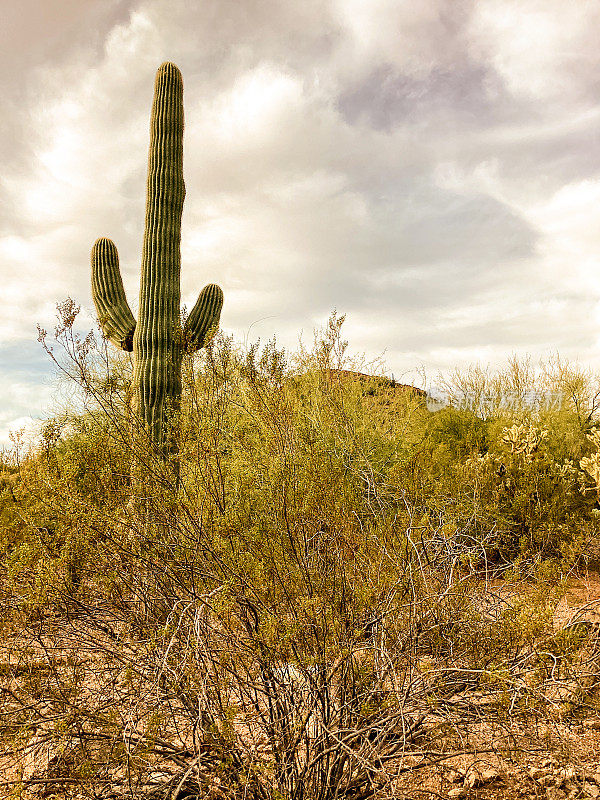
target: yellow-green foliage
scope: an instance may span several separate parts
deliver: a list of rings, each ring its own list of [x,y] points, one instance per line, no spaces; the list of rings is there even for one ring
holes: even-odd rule
[[[371,784],[373,748],[395,757],[410,744],[413,721],[438,711],[466,686],[491,693],[509,714],[532,714],[542,701],[537,688],[547,674],[546,656],[528,662],[521,653],[545,633],[557,598],[543,583],[575,565],[598,532],[594,387],[563,366],[554,372],[558,400],[529,402],[530,388],[552,389],[548,370],[537,375],[514,361],[493,380],[477,369],[455,377],[453,385],[469,391],[437,414],[429,412],[423,397],[379,378],[358,377],[340,333],[343,319],[333,316],[311,350],[286,355],[272,343],[244,348],[220,335],[201,355],[183,361],[181,406],[170,409],[168,421],[178,442],[179,477],[161,455],[143,450],[130,409],[129,364],[112,361],[91,336],[80,340],[73,334],[74,306],[66,303],[52,358],[80,387],[70,410],[47,422],[36,448],[6,458],[0,478],[3,588],[25,631],[44,629],[58,650],[70,646],[72,659],[35,690],[53,710],[54,734],[66,742],[75,730],[84,744],[74,763],[89,763],[90,788],[107,758],[129,777],[155,771],[165,743],[178,730],[177,758],[194,741],[194,765],[210,758],[210,774],[238,786],[262,785],[260,798],[337,797]],[[510,570],[513,575],[536,572],[541,592],[491,607],[487,581]],[[15,730],[27,731],[45,723],[24,693]],[[132,497],[140,482],[129,479],[132,461],[144,479],[143,503]],[[555,640],[553,647],[562,658],[581,641]],[[435,717],[420,734],[434,737],[440,721]],[[521,674],[525,662],[535,691],[529,692]],[[89,742],[112,742],[112,747],[88,748]],[[400,738],[383,736],[395,724]],[[352,763],[347,753],[364,746]]]
[[[573,564],[595,532],[597,491],[587,491],[585,472],[593,474],[595,440],[587,434],[595,415],[587,412],[585,389],[569,374],[580,394],[564,393],[560,403],[523,403],[523,376],[514,360],[505,375],[495,378],[496,401],[481,414],[481,397],[491,389],[476,370],[453,384],[473,389],[477,408],[461,402],[430,414],[421,396],[377,379],[353,379],[339,331],[343,320],[334,316],[312,351],[287,356],[272,344],[242,350],[223,336],[195,361],[185,363],[183,405],[171,422],[178,430],[182,483],[177,489],[159,462],[145,463],[148,453],[136,453],[128,403],[128,372],[87,347],[73,347],[70,325],[58,329],[71,364],[80,360],[85,410],[47,422],[37,451],[4,470],[0,497],[7,576],[21,586],[20,597],[41,599],[52,584],[78,585],[89,572],[110,575],[100,544],[108,536],[117,537],[127,516],[131,488],[128,476],[133,457],[147,469],[148,503],[184,529],[181,559],[192,558],[183,543],[200,526],[211,535],[220,558],[233,559],[241,572],[248,571],[274,592],[283,572],[288,592],[295,574],[301,583],[310,562],[315,593],[328,592],[338,564],[379,558],[384,541],[397,552],[407,547],[406,536],[417,535],[436,552],[440,542],[457,555],[465,568],[561,559]],[[507,408],[500,400],[502,392],[513,391],[513,404]],[[382,564],[374,581],[373,593],[381,592]]]

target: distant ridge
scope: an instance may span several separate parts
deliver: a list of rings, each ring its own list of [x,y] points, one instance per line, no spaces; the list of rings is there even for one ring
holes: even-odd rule
[[[417,397],[427,398],[427,391],[408,384],[400,383],[391,378],[383,376],[376,376],[352,370],[327,368],[329,369],[323,370],[333,379],[337,378],[341,381],[346,380],[357,380],[363,383],[374,383],[376,388],[385,389],[394,389],[403,392],[413,392]]]

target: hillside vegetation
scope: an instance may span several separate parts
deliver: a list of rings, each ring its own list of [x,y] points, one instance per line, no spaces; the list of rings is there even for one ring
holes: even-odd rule
[[[311,348],[287,355],[275,345],[242,347],[223,335],[184,365],[183,405],[169,416],[179,451],[166,461],[155,453],[130,414],[130,361],[109,355],[102,341],[73,332],[77,308],[66,302],[54,337],[39,336],[72,395],[69,407],[46,421],[36,446],[6,452],[0,482],[2,599],[0,724],[5,796],[312,799],[449,796],[451,775],[438,771],[460,753],[486,753],[506,763],[533,751],[576,758],[568,749],[569,731],[598,709],[595,641],[584,624],[553,628],[552,618],[571,577],[595,566],[598,548],[599,435],[595,432],[600,385],[592,374],[556,359],[540,366],[512,358],[498,373],[474,368],[444,379],[449,405],[433,413],[423,393],[365,373],[365,367],[348,359],[341,318],[334,314]],[[435,769],[441,783],[429,795],[424,776]],[[485,781],[465,778],[464,796]]]

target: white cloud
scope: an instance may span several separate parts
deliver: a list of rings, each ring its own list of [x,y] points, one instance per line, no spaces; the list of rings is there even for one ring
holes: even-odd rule
[[[597,42],[597,34],[600,24],[600,7],[594,2],[565,2],[561,0],[479,0],[474,5],[474,11],[470,26],[470,36],[474,55],[488,59],[512,92],[537,100],[558,100],[568,107],[594,85],[593,76],[600,64]]]
[[[417,3],[405,3],[394,0],[334,0],[333,6],[348,37],[341,48],[343,56],[338,63],[338,69],[346,68],[350,74],[357,68],[370,71],[377,62],[392,65],[402,73],[416,77],[426,77],[432,70],[441,66],[451,66],[462,54],[462,41],[455,34],[464,13],[462,0],[455,0],[452,11],[444,0],[421,0]]]
[[[187,192],[183,224],[182,295],[189,309],[204,282],[219,281],[225,289],[224,326],[240,335],[273,335],[293,346],[300,328],[306,333],[334,307],[348,312],[348,337],[371,356],[387,349],[390,368],[397,375],[423,362],[436,370],[473,357],[498,358],[513,350],[541,351],[556,346],[596,362],[598,283],[600,160],[593,148],[600,118],[593,90],[600,59],[594,38],[600,15],[595,4],[529,0],[428,0],[415,4],[383,0],[308,0],[302,4],[272,0],[208,0],[200,5],[178,0],[141,0],[130,15],[104,19],[99,42],[83,27],[70,49],[28,72],[23,106],[13,105],[15,128],[0,143],[9,166],[1,178],[0,269],[4,289],[0,303],[0,343],[28,341],[38,323],[53,325],[55,302],[70,294],[90,311],[89,250],[98,235],[110,236],[118,245],[125,284],[132,306],[136,307],[143,222],[149,113],[154,71],[165,58],[178,62],[184,74],[186,114],[185,169]],[[28,415],[22,403],[12,417]]]
[[[561,291],[572,298],[581,297],[594,304],[593,313],[578,320],[580,330],[588,330],[596,348],[600,347],[600,179],[577,182],[565,185],[547,200],[529,209],[527,213],[543,234],[539,249],[541,263],[539,267],[548,279],[553,281],[557,292]]]

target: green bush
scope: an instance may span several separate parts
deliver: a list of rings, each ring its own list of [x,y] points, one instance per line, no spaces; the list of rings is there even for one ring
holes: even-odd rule
[[[276,541],[281,529],[302,531],[303,546],[325,530],[338,547],[342,539],[362,548],[367,530],[385,528],[393,519],[399,548],[404,530],[416,528],[435,553],[440,541],[454,544],[469,569],[485,563],[527,565],[552,559],[566,566],[575,562],[597,530],[597,494],[579,463],[594,447],[587,435],[594,418],[584,391],[590,387],[562,364],[553,391],[547,369],[539,388],[557,396],[567,373],[571,390],[560,403],[529,405],[522,398],[535,385],[530,366],[511,361],[506,372],[492,378],[474,370],[453,378],[455,404],[430,414],[421,396],[376,377],[368,378],[348,360],[341,332],[343,319],[334,315],[310,352],[287,355],[273,344],[243,350],[223,336],[198,358],[184,363],[184,399],[176,420],[181,466],[179,486],[166,465],[152,462],[133,436],[128,392],[130,364],[109,359],[104,349],[89,338],[79,341],[72,331],[73,308],[67,307],[68,320],[56,330],[60,347],[50,352],[63,374],[76,379],[81,391],[72,403],[82,411],[62,414],[44,425],[38,448],[7,467],[0,502],[3,525],[4,568],[12,581],[22,577],[46,603],[48,593],[38,588],[54,585],[61,574],[66,585],[99,568],[104,559],[98,543],[131,514],[131,468],[137,463],[148,471],[148,503],[176,515],[214,527],[216,537],[250,542],[248,550]],[[508,407],[501,402],[502,390],[522,399]],[[476,399],[471,405],[462,403],[457,387]],[[481,415],[482,396],[494,398]]]
[[[483,611],[477,593],[487,578],[505,571],[553,578],[572,568],[597,530],[597,485],[592,481],[596,440],[587,438],[594,418],[584,397],[531,406],[524,395],[534,376],[513,362],[489,403],[480,373],[469,374],[481,389],[472,405],[459,402],[432,415],[420,395],[372,376],[347,358],[341,318],[333,316],[310,352],[284,353],[273,343],[243,348],[221,335],[198,357],[184,360],[182,405],[168,420],[177,436],[179,470],[144,446],[129,410],[127,364],[109,360],[101,343],[75,337],[71,323],[59,325],[53,359],[81,387],[71,410],[46,424],[37,448],[6,463],[0,488],[4,585],[15,619],[40,626],[58,649],[70,648],[70,656],[41,691],[56,723],[51,734],[70,748],[77,744],[90,786],[115,765],[140,786],[161,758],[183,766],[177,780],[188,781],[190,762],[199,765],[194,778],[260,799],[313,797],[364,796],[391,789],[384,767],[420,738],[434,735],[445,701],[468,686],[513,686],[512,660],[541,633],[551,612],[549,598],[493,615]],[[23,694],[19,731],[49,724]],[[521,386],[511,407],[505,406],[501,387]],[[514,706],[530,713],[536,698],[533,693]],[[132,496],[141,482],[129,478],[144,475],[143,497]],[[60,621],[73,618],[75,634]],[[208,793],[205,784],[187,794]]]

